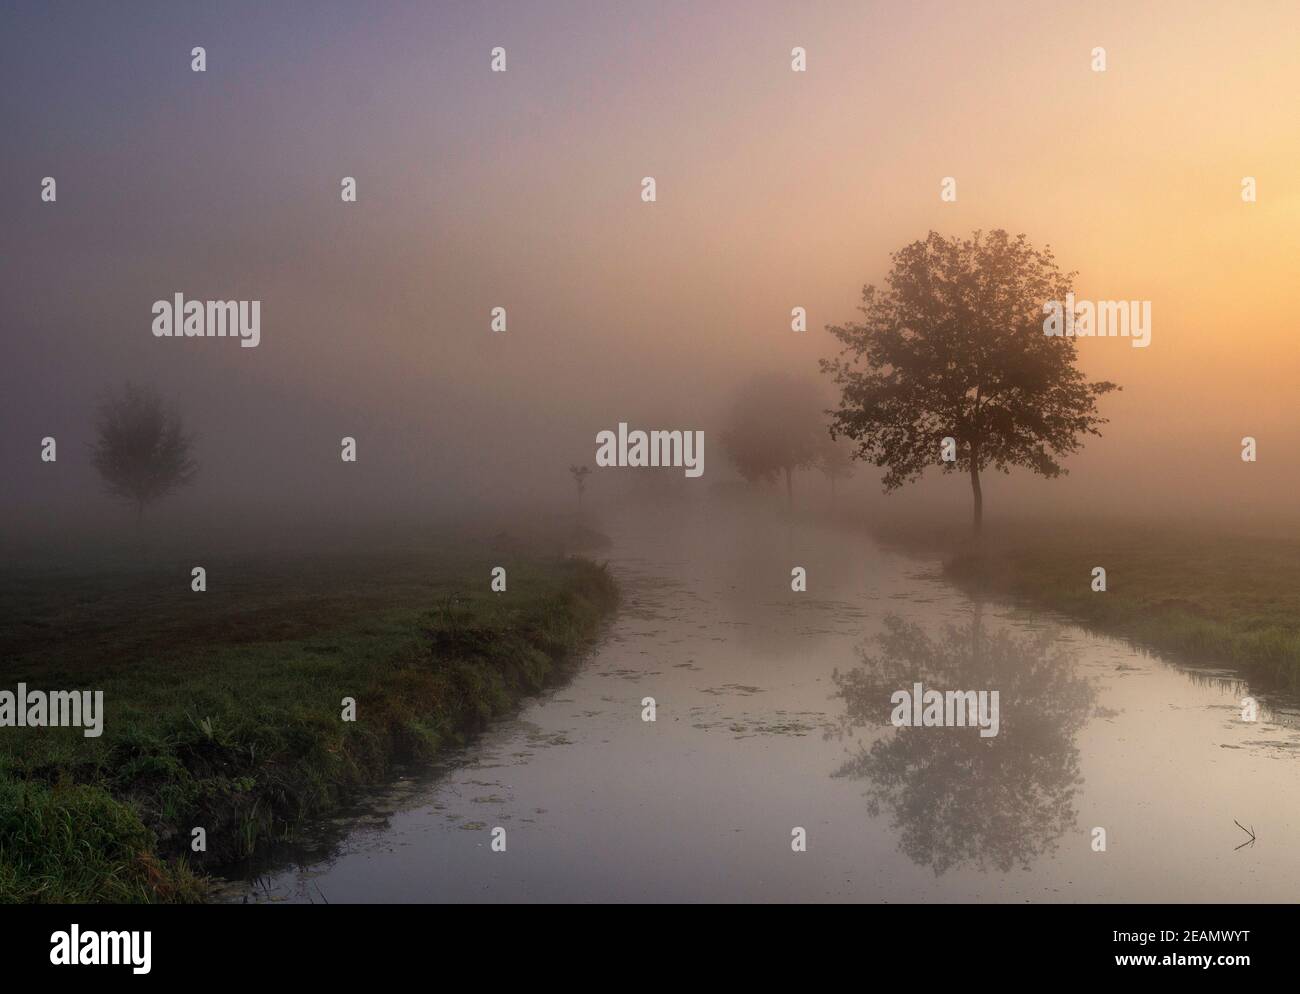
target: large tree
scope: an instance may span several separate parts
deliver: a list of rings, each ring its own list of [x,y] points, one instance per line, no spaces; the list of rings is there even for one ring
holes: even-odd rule
[[[192,482],[198,468],[191,456],[192,438],[185,431],[180,416],[173,407],[166,405],[156,389],[128,384],[121,394],[111,395],[100,405],[93,460],[108,493],[133,507],[139,520],[145,506]]]
[[[772,373],[753,378],[741,387],[734,401],[722,438],[723,447],[743,478],[750,482],[772,482],[784,475],[788,502],[792,508],[794,470],[814,466],[823,447],[826,430],[822,421],[823,396],[816,379],[796,377],[786,373]]]
[[[1065,300],[1075,274],[1059,271],[1050,248],[1036,249],[1025,238],[997,230],[952,240],[934,232],[894,253],[883,290],[867,284],[862,291],[862,322],[827,329],[845,346],[838,357],[820,363],[841,389],[840,407],[832,413],[831,432],[856,442],[856,457],[886,469],[882,483],[887,492],[918,478],[928,465],[968,474],[973,492],[975,534],[982,525],[981,472],[990,468],[1004,473],[1021,466],[1050,479],[1065,472],[1059,460],[1080,448],[1085,435],[1101,435],[1096,398],[1119,387],[1109,381],[1088,382],[1076,365],[1075,339],[1044,334],[1044,303]],[[955,461],[944,461],[942,442],[948,436],[956,441]]]

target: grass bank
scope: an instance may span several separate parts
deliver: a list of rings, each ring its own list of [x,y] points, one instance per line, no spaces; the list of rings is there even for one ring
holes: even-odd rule
[[[1276,534],[1232,534],[1220,526],[1149,526],[1100,522],[1041,523],[991,529],[978,551],[970,547],[945,561],[945,574],[964,589],[1060,612],[1096,631],[1117,635],[1189,662],[1230,666],[1276,687],[1300,690],[1300,543],[1290,530]],[[1106,568],[1106,592],[1092,591],[1092,569],[1098,566]]]
[[[382,781],[398,761],[429,759],[558,677],[593,638],[617,602],[617,589],[606,569],[582,559],[541,559],[509,565],[507,593],[490,592],[488,565],[438,556],[402,555],[269,562],[251,559],[209,564],[207,593],[190,591],[189,566],[87,575],[70,571],[0,577],[0,689],[103,690],[105,715],[103,736],[87,739],[78,728],[0,728],[0,902],[200,901],[206,890],[202,865],[246,856],[338,804],[349,787]],[[190,852],[193,828],[206,831],[207,854]],[[341,720],[344,697],[356,699],[356,721]]]

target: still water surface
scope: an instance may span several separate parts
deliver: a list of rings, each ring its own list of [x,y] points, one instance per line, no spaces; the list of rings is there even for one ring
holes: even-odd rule
[[[1126,645],[1050,618],[975,602],[940,580],[937,565],[884,550],[860,532],[701,508],[630,516],[613,525],[609,559],[625,593],[622,611],[572,682],[528,704],[516,719],[500,723],[443,767],[376,793],[313,844],[230,889],[233,900],[330,902],[718,900],[989,901],[1293,901],[1300,895],[1300,720],[1289,702],[1264,698],[1258,723],[1242,722],[1240,699],[1252,691],[1223,672],[1178,668]],[[1000,691],[1000,734],[983,740],[974,728],[893,729],[889,694],[919,681],[935,689]],[[807,592],[790,591],[793,566],[807,568]],[[807,852],[790,849],[794,827],[807,830]],[[505,827],[507,851],[493,852],[491,829]],[[641,720],[644,697],[656,699],[657,721]],[[1106,852],[1093,852],[1093,828],[1106,831]]]

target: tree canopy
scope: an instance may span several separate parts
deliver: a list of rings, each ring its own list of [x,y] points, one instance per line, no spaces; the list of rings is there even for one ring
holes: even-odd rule
[[[139,516],[147,505],[192,482],[198,467],[191,457],[192,437],[185,432],[179,414],[165,403],[155,389],[128,384],[121,394],[110,395],[99,407],[96,441],[93,448],[93,462],[109,494],[133,506]]]
[[[738,391],[722,435],[723,446],[742,477],[749,482],[772,482],[784,474],[788,499],[792,503],[792,478],[794,470],[814,466],[822,451],[827,433],[822,418],[824,401],[818,383],[813,379],[797,377],[786,373],[770,373],[751,379]]]
[[[934,232],[896,252],[882,290],[867,284],[862,293],[862,322],[828,328],[844,347],[837,357],[820,363],[841,390],[840,405],[832,414],[831,433],[856,442],[855,456],[887,470],[881,483],[888,492],[918,478],[928,465],[970,474],[976,532],[982,523],[981,472],[990,468],[1005,473],[1019,466],[1048,478],[1064,473],[1061,458],[1079,449],[1085,435],[1098,435],[1106,420],[1097,413],[1096,398],[1118,388],[1113,382],[1089,382],[1078,368],[1075,339],[1044,334],[1044,303],[1065,300],[1074,274],[1060,272],[1050,248],[1036,249],[1023,236],[999,230],[951,239]],[[955,459],[944,461],[942,445],[947,436],[956,441]]]

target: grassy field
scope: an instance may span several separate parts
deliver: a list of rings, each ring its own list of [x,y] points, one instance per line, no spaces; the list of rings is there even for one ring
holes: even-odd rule
[[[188,563],[109,573],[48,570],[0,577],[0,689],[104,690],[104,735],[87,739],[78,728],[0,728],[0,902],[198,901],[206,892],[201,863],[246,856],[338,803],[349,786],[382,781],[397,761],[427,759],[554,679],[593,638],[618,599],[608,571],[586,560],[551,557],[508,561],[508,593],[493,594],[482,558],[411,554],[334,558],[247,559],[208,563],[208,592],[191,592]],[[190,853],[191,829],[206,829],[207,855]],[[340,720],[344,696],[357,701],[356,722]]]
[[[964,588],[1060,612],[1095,630],[1120,636],[1188,661],[1235,667],[1271,685],[1294,690],[1300,688],[1300,540],[1287,536],[1226,532],[1223,527],[1192,525],[1156,526],[1101,522],[1041,523],[991,529],[980,552],[969,547],[946,560],[945,574]],[[1095,593],[1090,587],[1095,566],[1106,568],[1107,591]]]

